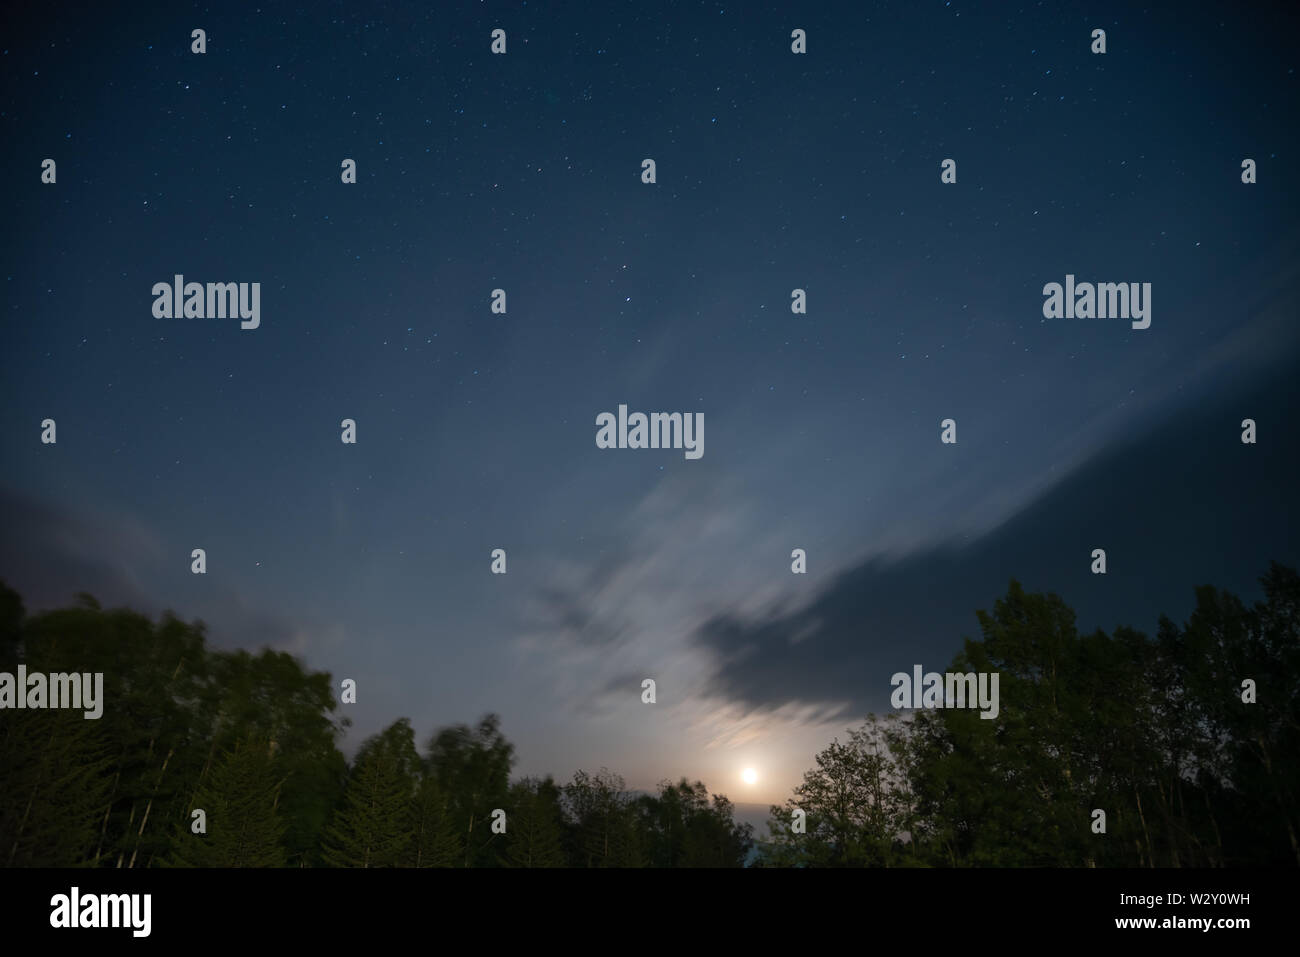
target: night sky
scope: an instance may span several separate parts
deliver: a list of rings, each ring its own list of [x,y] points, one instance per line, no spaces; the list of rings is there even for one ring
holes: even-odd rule
[[[945,668],[1011,579],[1062,595],[1087,629],[1187,617],[1196,584],[1213,583],[1253,600],[1270,559],[1300,564],[1296,431],[1300,358],[1296,13],[1256,4],[820,4],[608,3],[301,4],[8,10],[0,21],[3,240],[0,369],[0,574],[35,612],[91,591],[102,603],[205,620],[214,646],[282,649],[359,686],[347,748],[405,715],[423,742],[435,727],[498,712],[525,774],[612,767],[637,789],[686,774],[741,802],[780,802],[835,733],[888,706],[892,672]],[[189,282],[260,282],[260,328],[244,331],[237,319],[155,318],[151,288],[179,273]],[[628,411],[704,413],[704,454],[596,447],[596,415]],[[1118,319],[1044,319],[1044,284],[1076,281],[1152,283],[1150,329]],[[940,443],[940,420],[957,420],[957,445]],[[206,549],[207,575],[190,574],[191,549]],[[791,549],[807,550],[808,574],[791,574]],[[1108,574],[1090,574],[1095,547],[1108,550]],[[507,550],[507,574],[491,574],[492,549]],[[43,419],[57,420],[57,445],[41,444]],[[357,444],[340,442],[342,419],[357,421]],[[489,52],[494,28],[506,30],[507,54]],[[1258,422],[1258,444],[1240,442],[1246,417]],[[807,314],[791,313],[793,289],[807,290]],[[943,159],[957,160],[957,183],[940,182]],[[1241,182],[1242,159],[1256,160],[1258,183]],[[640,701],[645,677],[657,680],[657,704]],[[207,53],[191,53],[192,29],[206,30]],[[808,53],[791,53],[793,29],[806,30]],[[343,159],[357,161],[357,183],[340,182]],[[1093,29],[1106,30],[1107,53],[1091,53]],[[43,159],[57,161],[57,183],[41,182]],[[657,183],[642,183],[642,159],[655,159]],[[494,288],[507,292],[506,314],[490,311]]]

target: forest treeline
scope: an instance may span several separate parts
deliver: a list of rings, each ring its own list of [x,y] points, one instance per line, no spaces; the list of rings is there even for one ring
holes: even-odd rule
[[[1265,598],[1251,606],[1210,585],[1196,589],[1196,609],[1182,626],[1161,617],[1154,638],[1127,627],[1081,635],[1071,609],[1056,595],[1025,592],[1014,580],[946,670],[1000,673],[1000,714],[986,721],[976,709],[938,709],[873,716],[823,750],[784,806],[772,806],[768,834],[758,841],[726,798],[684,778],[650,794],[633,792],[611,771],[511,780],[515,752],[495,716],[436,730],[422,745],[404,717],[362,743],[350,764],[338,747],[347,729],[331,678],[280,652],[221,651],[207,647],[204,625],[166,614],[157,622],[128,609],[105,609],[85,594],[73,606],[28,616],[18,595],[0,583],[0,672],[103,672],[103,717],[86,721],[81,710],[0,710],[0,866],[107,867],[498,867],[969,866],[1295,866],[1300,863],[1300,576],[1275,562],[1261,580]],[[195,809],[202,809],[207,833],[194,834]],[[1242,700],[1245,680],[1254,681],[1254,702]],[[1105,833],[1094,830],[1097,810],[1105,811]],[[505,811],[505,834],[493,823]]]

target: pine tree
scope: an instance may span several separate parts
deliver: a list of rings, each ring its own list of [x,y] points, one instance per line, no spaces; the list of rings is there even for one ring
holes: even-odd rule
[[[344,867],[393,867],[406,865],[410,859],[410,847],[415,832],[414,809],[416,794],[415,771],[419,762],[409,721],[401,719],[367,742],[358,753],[351,777],[345,788],[343,804],[331,825],[325,829],[325,846],[321,855],[329,865]]]
[[[255,739],[225,753],[206,782],[198,790],[193,809],[202,809],[206,816],[206,833],[196,834],[192,832],[192,817],[181,826],[170,864],[174,866],[214,867],[284,867],[286,857],[283,842],[285,826],[276,808],[281,783],[276,774],[276,761],[267,742]]]
[[[525,779],[511,786],[509,802],[506,860],[509,866],[531,868],[563,867],[566,863],[563,848],[563,823],[559,789],[550,777],[543,780]]]
[[[416,867],[456,867],[464,861],[459,829],[456,823],[450,800],[431,775],[426,775],[421,781],[415,800],[414,809],[415,831],[412,842],[412,864]]]
[[[112,758],[98,722],[85,720],[82,712],[62,710],[18,710],[6,713],[0,725],[0,855],[0,866],[71,867],[90,862],[100,822],[108,802],[109,780],[105,771]]]

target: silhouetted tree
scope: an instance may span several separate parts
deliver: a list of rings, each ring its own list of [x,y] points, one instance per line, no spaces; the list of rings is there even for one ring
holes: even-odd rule
[[[506,861],[509,866],[531,868],[552,868],[566,866],[563,843],[564,823],[560,789],[551,778],[542,779],[526,778],[511,786],[508,799],[509,810],[507,824]]]
[[[460,828],[465,866],[490,866],[498,864],[498,854],[504,846],[504,839],[490,830],[492,812],[507,803],[514,748],[500,732],[498,715],[488,714],[474,728],[458,725],[441,729],[432,736],[426,766],[427,772],[449,798],[454,819]]]
[[[287,860],[283,842],[285,823],[277,810],[283,779],[273,744],[264,740],[236,743],[232,750],[225,752],[197,793],[188,824],[179,829],[170,863],[176,866],[236,868],[283,866]],[[194,833],[192,811],[201,808],[205,813],[205,833]]]
[[[325,830],[324,860],[334,867],[393,867],[407,864],[410,846],[416,832],[414,815],[419,757],[415,749],[413,731],[404,717],[366,741],[359,750],[344,791],[344,803],[334,820]]]

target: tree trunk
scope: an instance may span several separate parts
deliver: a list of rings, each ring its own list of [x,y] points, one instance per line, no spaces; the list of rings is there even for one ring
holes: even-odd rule
[[[1150,841],[1149,833],[1142,808],[1139,790],[1135,787],[1135,794],[1140,820],[1142,824],[1143,833],[1146,840],[1147,850],[1148,867],[1154,868],[1155,864]]]
[[[153,802],[168,764],[174,753],[174,749],[170,749],[163,763],[149,799],[147,803],[145,812],[140,826],[137,833],[137,839],[128,866],[128,870],[133,868],[139,849],[143,833],[149,817]]]

